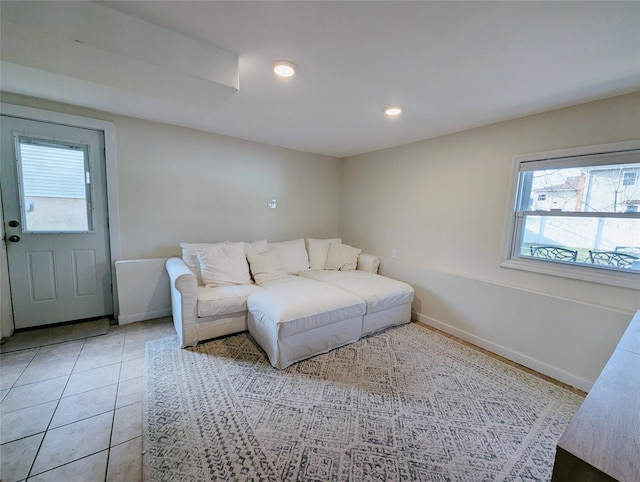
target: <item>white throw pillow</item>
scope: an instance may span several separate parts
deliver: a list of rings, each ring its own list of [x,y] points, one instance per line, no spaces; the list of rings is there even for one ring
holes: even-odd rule
[[[247,255],[253,277],[257,284],[261,284],[267,281],[281,278],[287,276],[286,271],[282,267],[279,255],[275,250],[270,249],[270,250],[260,253],[250,252]]]
[[[245,242],[245,253],[247,254],[251,252],[257,254],[268,251],[269,247],[267,240],[263,239],[264,240],[259,240],[251,242]]]
[[[320,239],[306,238],[306,246],[308,253],[310,269],[324,270],[327,261],[327,257],[330,245],[331,242],[339,243],[343,242],[341,238]]]
[[[179,245],[182,250],[182,259],[195,275],[196,276],[198,285],[203,285],[202,275],[200,268],[200,263],[197,253],[198,249],[208,249],[216,246],[220,246],[228,242],[228,241],[217,243],[180,243]]]
[[[363,251],[345,244],[337,243],[331,243],[328,252],[326,265],[325,269],[330,270],[352,271],[356,269],[357,265],[358,255]]]
[[[301,272],[309,270],[309,261],[307,252],[305,248],[305,242],[303,238],[293,240],[273,243],[269,243],[269,248],[275,250],[279,255],[282,266],[288,274],[297,274]]]
[[[197,252],[204,285],[208,287],[226,286],[252,283],[244,250],[244,242],[230,243],[208,248],[199,248]]]

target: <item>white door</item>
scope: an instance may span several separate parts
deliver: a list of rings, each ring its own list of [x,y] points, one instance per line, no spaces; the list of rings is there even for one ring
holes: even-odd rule
[[[103,132],[10,117],[2,115],[0,133],[1,147],[0,182],[13,314],[16,329],[109,315],[113,314],[112,293],[112,278],[109,245]]]

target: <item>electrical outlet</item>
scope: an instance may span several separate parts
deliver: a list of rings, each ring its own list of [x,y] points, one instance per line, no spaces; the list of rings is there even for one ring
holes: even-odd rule
[[[275,199],[270,199],[272,200],[268,200],[268,208],[272,209],[276,209],[277,207],[277,200]]]
[[[392,256],[390,256],[394,259],[398,258],[398,250],[395,248],[393,248],[392,251]]]

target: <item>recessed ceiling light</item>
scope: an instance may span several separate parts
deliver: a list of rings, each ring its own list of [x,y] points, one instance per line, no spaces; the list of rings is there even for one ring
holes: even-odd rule
[[[384,112],[387,116],[395,117],[401,114],[402,112],[402,108],[398,106],[390,106],[385,109]]]
[[[275,74],[281,77],[287,78],[291,77],[295,74],[296,70],[296,66],[292,62],[284,60],[280,60],[273,62],[273,70]]]

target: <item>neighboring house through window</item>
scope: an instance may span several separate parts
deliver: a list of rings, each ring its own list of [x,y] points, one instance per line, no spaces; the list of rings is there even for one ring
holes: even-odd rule
[[[637,176],[637,172],[633,171],[628,171],[630,172],[625,172],[623,175],[623,185],[626,186],[635,186],[636,184]]]
[[[640,142],[634,141],[615,145],[597,146],[516,157],[514,210],[510,212],[511,224],[509,248],[504,266],[640,289],[640,214],[637,209],[640,204],[640,187],[636,181],[640,172]]]

